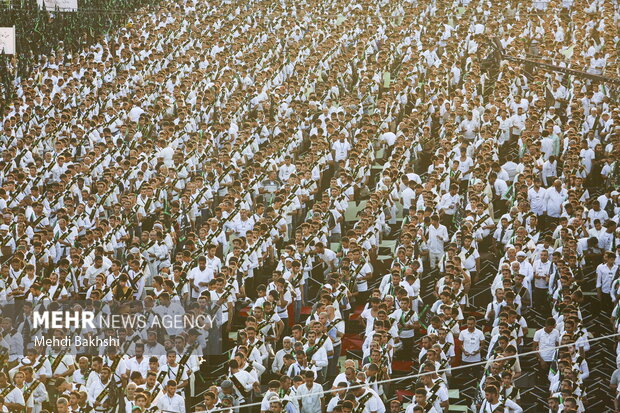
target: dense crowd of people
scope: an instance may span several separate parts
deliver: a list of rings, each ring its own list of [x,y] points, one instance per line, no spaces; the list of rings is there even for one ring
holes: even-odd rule
[[[129,16],[127,23],[76,54],[59,48],[42,58],[30,76],[14,78],[15,95],[0,123],[0,308],[0,412],[157,412],[418,413],[448,412],[450,383],[458,376],[476,378],[467,392],[474,412],[523,412],[518,382],[523,353],[536,352],[536,385],[544,387],[548,412],[582,413],[592,404],[587,391],[591,334],[581,312],[588,295],[594,295],[595,317],[619,332],[620,205],[614,152],[620,149],[620,108],[616,89],[602,77],[618,78],[620,5],[613,1],[411,1],[379,2],[330,0],[297,2],[164,0],[158,9]],[[103,328],[39,326],[34,320],[47,311],[67,310],[145,322]],[[227,353],[219,379],[207,380],[203,365]],[[536,60],[581,71],[591,77],[536,68]],[[499,43],[506,54],[531,59],[526,65],[499,59],[491,42]],[[395,369],[404,365],[409,373],[397,383]],[[86,338],[80,343],[58,344],[67,336]],[[616,392],[620,372],[609,378]],[[179,316],[182,324],[161,322]]]

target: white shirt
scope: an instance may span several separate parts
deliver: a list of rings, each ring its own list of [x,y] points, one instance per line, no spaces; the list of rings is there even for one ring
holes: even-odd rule
[[[558,331],[554,329],[549,333],[545,332],[544,328],[536,331],[533,340],[534,342],[538,343],[539,348],[538,348],[540,355],[543,360],[548,362],[553,361],[555,353],[555,348],[558,344],[560,339],[560,335]]]
[[[110,381],[104,385],[100,380],[93,380],[93,382],[88,384],[89,386],[88,391],[89,401],[93,405],[99,396],[110,383]],[[107,395],[100,400],[103,402],[109,398],[109,395]]]
[[[334,267],[335,265],[336,267],[338,258],[336,253],[328,248],[324,248],[324,252],[321,254],[317,254],[320,259],[326,263],[324,264],[330,265],[330,262]]]
[[[356,397],[356,400],[359,404],[359,400],[369,393],[373,395],[365,402],[364,409],[362,412],[366,413],[375,412],[380,413],[385,412],[385,407],[382,401],[378,395],[372,389],[367,389],[360,397]]]
[[[185,406],[185,402],[183,398],[179,394],[174,394],[171,398],[167,393],[158,398],[157,406],[160,410],[178,413],[186,413]]]
[[[449,240],[447,229],[445,226],[440,224],[437,228],[433,225],[430,225],[428,231],[428,243],[429,251],[435,253],[444,253],[444,243]]]
[[[445,213],[451,215],[455,214],[458,206],[460,202],[460,197],[457,193],[454,196],[449,193],[445,193],[442,197],[437,209],[443,209]]]
[[[503,404],[504,406],[503,413],[520,413],[524,411],[518,404],[508,398],[507,400],[493,404],[490,403],[486,400],[484,400],[480,408],[479,413],[495,413],[498,407]]]
[[[293,164],[288,165],[284,164],[280,166],[278,174],[279,179],[283,182],[287,182],[291,175],[295,173],[296,171],[296,166]]]
[[[20,404],[25,406],[25,403],[22,390],[16,387],[14,387],[5,397],[5,403],[13,403]],[[3,389],[7,389],[6,388],[0,389],[0,393],[1,393]]]
[[[544,200],[546,191],[543,187],[539,187],[538,191],[532,186],[528,191],[528,200],[530,204],[531,210],[538,215],[543,215],[545,210],[545,204]]]
[[[598,247],[602,250],[615,252],[612,248],[613,245],[614,235],[613,233],[609,233],[606,229],[602,231],[598,237]]]
[[[473,119],[469,120],[470,119],[465,119],[460,123],[459,128],[463,133],[464,137],[468,139],[469,140],[473,140],[475,136],[475,132],[478,127],[479,129],[479,125],[477,121]]]
[[[221,322],[222,324],[226,323],[229,319],[228,309],[227,302],[234,303],[234,288],[227,297],[225,301],[220,308],[218,315],[221,313]],[[224,294],[226,294],[225,290],[220,293],[215,290],[210,291],[211,301],[215,302],[219,300]]]
[[[601,264],[597,266],[596,272],[597,274],[596,289],[600,288],[602,292],[606,294],[610,294],[612,280],[616,272],[618,267],[614,264],[611,268],[606,264]]]
[[[332,144],[332,149],[334,152],[334,160],[337,162],[341,160],[346,160],[348,155],[348,153],[351,148],[351,146],[349,142],[345,140],[342,143],[340,140],[336,141]]]
[[[550,158],[549,157],[553,154],[553,141],[549,136],[542,139],[540,145],[541,143],[541,152],[543,152],[545,161],[546,160]]]
[[[559,193],[554,187],[549,187],[545,192],[546,211],[548,216],[558,218],[560,217],[562,210],[562,205],[567,197],[567,193],[565,189],[561,189]]]
[[[141,361],[138,361],[135,356],[127,360],[126,363],[127,374],[130,375],[134,371],[139,371],[143,377],[146,377],[149,365],[148,357],[143,356]]]
[[[492,189],[494,194],[503,199],[504,199],[506,194],[508,191],[508,187],[505,181],[498,178],[497,178],[494,183]]]
[[[399,327],[414,323],[416,321],[418,321],[418,315],[412,310],[412,312],[408,314],[401,309],[399,308],[389,315],[390,318],[394,320],[395,324],[401,324]],[[404,329],[399,331],[399,338],[414,338],[414,329]]]
[[[408,405],[404,413],[413,413],[413,409],[418,405],[414,403],[412,403]],[[429,410],[426,410],[426,413],[441,413],[437,410],[436,410],[434,406],[431,406]]]
[[[297,394],[300,398],[301,409],[301,413],[315,413],[321,411],[321,399],[324,397],[322,393],[323,389],[321,385],[317,383],[313,383],[312,387],[309,389],[305,383],[297,388]]]
[[[146,112],[143,109],[138,106],[134,106],[128,113],[128,117],[130,121],[136,123],[139,119],[142,114]]]
[[[368,284],[367,280],[361,279],[366,276],[373,271],[372,270],[369,264],[362,261],[359,263],[351,262],[351,275],[356,277],[357,288],[359,292],[364,292],[368,290]]]
[[[400,194],[401,201],[402,203],[403,209],[410,209],[412,204],[412,200],[415,199],[416,194],[414,190],[409,187],[406,187]]]
[[[448,393],[445,384],[440,386],[436,392],[437,396],[433,404],[433,407],[436,411],[443,412],[443,410],[441,407],[441,403],[447,401],[448,399]],[[433,387],[429,387],[425,386],[425,390],[427,391],[427,398],[432,396],[432,395],[431,391]]]
[[[319,369],[327,366],[328,364],[327,352],[324,346],[322,346],[316,350],[312,356],[311,359],[314,363]],[[306,353],[309,348],[309,344],[305,344],[304,346],[304,350]],[[317,345],[316,341],[315,343],[315,347]]]
[[[466,250],[464,246],[458,256],[461,258],[463,267],[468,271],[476,271],[476,260],[480,258],[480,254],[476,248],[470,245],[470,248]],[[470,250],[474,250],[471,252],[470,254]]]
[[[285,354],[290,354],[291,350],[280,349],[275,355],[274,361],[273,361],[271,369],[273,373],[280,373],[281,368],[284,366],[284,358]]]
[[[213,279],[213,269],[207,265],[204,270],[200,270],[199,266],[194,267],[196,268],[191,269],[188,275],[188,279],[193,280],[197,288],[198,286],[198,291],[192,290],[192,298],[198,298],[201,292],[208,289],[208,286],[200,286],[199,283],[207,283]]]
[[[462,360],[466,362],[476,362],[481,361],[481,357],[480,353],[481,345],[485,340],[484,333],[478,329],[474,329],[473,333],[467,329],[461,331],[459,335],[459,339],[463,344],[463,350],[469,353],[479,352],[477,354],[473,355],[466,356],[464,353],[462,356]]]
[[[249,218],[245,220],[241,219],[238,219],[233,225],[233,227],[235,231],[240,237],[244,237],[248,231],[252,230],[254,227],[254,220],[250,218]]]
[[[254,377],[248,372],[244,370],[240,370],[233,374],[239,382],[243,387],[245,391],[252,391],[253,385],[256,381]],[[239,390],[235,384],[233,387],[239,401],[245,400],[244,397]]]
[[[534,271],[536,275],[549,275],[551,267],[551,261],[549,260],[543,263],[540,259],[534,262]],[[548,282],[544,279],[536,279],[534,284],[536,288],[544,289],[548,289]]]

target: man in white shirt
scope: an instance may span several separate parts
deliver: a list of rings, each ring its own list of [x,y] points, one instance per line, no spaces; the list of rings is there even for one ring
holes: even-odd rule
[[[271,368],[272,372],[276,374],[281,373],[279,374],[284,374],[284,370],[283,370],[286,366],[284,362],[284,356],[287,354],[291,354],[292,348],[292,342],[291,337],[285,336],[282,341],[283,345],[283,348],[277,351]]]
[[[340,161],[346,161],[348,157],[348,154],[351,149],[351,145],[346,139],[345,141],[345,136],[341,134],[337,140],[333,142],[331,147],[333,154],[334,161],[336,164]]]
[[[236,235],[239,237],[245,237],[247,232],[253,230],[255,223],[253,218],[249,216],[249,210],[243,207],[240,211],[238,219],[233,222],[232,226]]]
[[[441,199],[437,207],[437,208],[442,214],[442,224],[448,228],[451,228],[453,224],[453,219],[456,212],[461,201],[461,197],[458,193],[458,187],[456,184],[452,184],[448,193],[444,194]]]
[[[556,347],[559,343],[560,339],[560,333],[555,329],[556,323],[554,318],[550,317],[546,320],[544,328],[537,330],[533,339],[533,351],[537,351],[536,356],[538,358],[540,369],[539,373],[541,377],[546,377],[549,370],[549,365],[554,359],[556,351]]]
[[[144,357],[144,344],[140,342],[135,344],[134,348],[135,356],[130,358],[126,361],[127,371],[127,376],[131,376],[131,373],[136,371],[141,373],[142,377],[146,377],[149,366],[148,359],[147,357]]]
[[[171,301],[170,293],[164,292],[159,296],[160,304],[153,308],[153,312],[157,314],[161,317],[170,319],[177,317],[182,317],[184,314],[184,310],[181,304],[177,301]],[[168,334],[174,335],[178,334],[183,330],[181,327],[172,325],[166,325],[166,330]]]
[[[313,331],[309,331],[306,336],[308,340],[304,346],[304,350],[306,353],[310,363],[317,367],[317,371],[322,371],[328,364],[328,360],[327,353],[325,347],[321,343],[317,343],[316,338],[316,333]]]
[[[473,236],[469,235],[464,236],[462,240],[463,244],[462,248],[458,256],[461,258],[463,268],[469,272],[472,279],[477,279],[476,276],[480,269],[480,255],[478,249],[472,245],[473,241]]]
[[[335,384],[332,390],[333,397],[329,401],[326,411],[328,413],[332,413],[335,406],[343,401],[347,390],[347,382],[340,382]]]
[[[478,120],[473,119],[473,114],[471,111],[467,113],[467,118],[460,123],[459,127],[459,131],[463,133],[463,137],[470,141],[473,141],[478,131],[480,126]]]
[[[193,268],[190,270],[187,278],[191,281],[191,294],[192,298],[197,299],[203,291],[207,290],[209,283],[213,278],[214,272],[212,267],[207,266],[206,257],[202,256],[198,258],[198,266]]]
[[[445,383],[441,380],[434,381],[431,374],[425,374],[420,377],[420,382],[423,384],[426,391],[426,401],[438,412],[447,411],[449,404],[448,392]]]
[[[383,402],[376,392],[374,392],[371,388],[364,386],[359,386],[351,390],[356,399],[358,411],[370,413],[385,413],[385,406]]]
[[[338,258],[335,252],[325,247],[324,243],[318,242],[320,243],[315,244],[315,251],[317,255],[321,260],[327,266],[326,273],[336,271],[338,263]]]
[[[500,254],[504,253],[504,249],[509,243],[512,236],[514,232],[506,216],[503,216],[500,220],[500,225],[496,229],[493,235],[494,240],[495,238],[497,249]]]
[[[207,256],[205,257],[207,266],[211,268],[214,274],[220,273],[222,265],[220,258],[216,256],[217,246],[212,244],[206,246],[207,252]],[[225,236],[223,239],[226,240]]]
[[[485,320],[490,323],[494,323],[502,309],[506,304],[505,297],[505,293],[503,288],[497,288],[495,291],[495,298],[492,302],[487,305],[487,309],[485,313]]]
[[[614,252],[608,251],[603,256],[604,261],[602,264],[598,265],[596,270],[597,276],[596,285],[598,298],[602,309],[606,311],[611,311],[612,307],[611,292],[611,284],[617,272],[618,267],[615,265],[616,255]]]
[[[167,382],[165,394],[160,397],[157,402],[157,406],[161,411],[179,413],[185,413],[185,400],[181,396],[176,393],[177,389],[177,384],[175,380],[170,380]]]
[[[506,199],[508,191],[508,187],[507,183],[503,180],[498,178],[496,172],[491,172],[489,175],[489,184],[491,188],[493,195],[493,204],[496,216],[500,216],[505,213],[506,213],[507,207]]]
[[[140,117],[145,111],[140,107],[140,103],[139,99],[134,99],[134,106],[129,112],[127,116],[130,121],[136,123],[137,123]]]
[[[412,180],[406,180],[408,179],[405,174],[403,177],[403,181],[405,188],[401,190],[399,194],[403,209],[403,216],[408,215],[408,211],[412,206],[412,202],[415,200],[416,196],[415,188],[416,182]]]
[[[305,383],[297,388],[297,396],[299,397],[300,413],[314,413],[323,411],[324,401],[323,389],[321,385],[314,382],[314,373],[307,371],[303,375]]]
[[[592,201],[592,208],[588,211],[587,220],[590,228],[595,219],[599,219],[599,221],[603,222],[607,221],[609,217],[607,212],[601,208],[601,203],[597,200]]]
[[[429,250],[429,260],[431,269],[435,269],[437,266],[444,253],[444,243],[449,241],[449,238],[447,228],[439,223],[439,216],[434,214],[431,218],[431,224],[428,229],[427,241]]]
[[[365,301],[369,293],[368,286],[368,282],[372,277],[372,267],[364,260],[362,260],[361,249],[357,248],[352,251],[352,260],[350,264],[351,275],[356,279],[356,285],[358,293],[358,300],[362,300]]]
[[[480,413],[488,413],[503,412],[520,413],[524,410],[516,403],[510,399],[506,399],[500,402],[499,397],[499,391],[497,387],[493,385],[489,385],[484,388],[485,394],[485,399],[482,403],[480,409],[477,411]]]
[[[467,147],[461,146],[459,150],[460,150],[460,157],[457,159],[459,163],[458,168],[460,175],[460,179],[455,179],[454,183],[458,185],[461,193],[465,192],[470,181],[472,172],[474,168],[474,162],[472,158],[468,155],[467,151]],[[466,145],[468,143],[464,138],[462,145]]]
[[[111,371],[109,367],[105,366],[101,368],[100,376],[100,380],[93,381],[88,387],[88,397],[90,405],[94,406],[94,411],[98,411],[100,412],[107,411],[109,408],[110,395],[111,387],[116,385],[111,378]]]
[[[598,246],[601,250],[615,252],[617,245],[617,240],[614,234],[616,230],[617,224],[613,221],[608,221],[604,223],[605,230],[600,232],[598,236]]]
[[[467,329],[461,331],[459,335],[459,339],[462,343],[463,348],[462,359],[463,364],[474,364],[481,361],[481,355],[482,347],[485,341],[485,337],[483,332],[476,328],[476,321],[475,317],[471,316],[467,318]],[[479,373],[483,370],[480,365],[479,365],[469,367],[473,370],[475,377],[479,377]]]
[[[296,173],[296,167],[295,165],[291,163],[291,157],[287,155],[284,159],[285,163],[280,166],[278,173],[278,176],[281,182],[286,183],[289,179],[292,174]]]
[[[162,363],[159,373],[160,374],[164,373],[167,379],[175,381],[175,387],[179,393],[188,383],[189,378],[188,376],[188,372],[185,365],[181,366],[178,362],[179,358],[179,355],[176,350],[168,350],[166,353],[165,361],[160,362]]]
[[[24,412],[26,407],[26,402],[24,399],[23,392],[16,386],[10,383],[7,376],[5,372],[0,372],[0,393],[3,397],[4,404],[11,412],[15,411],[16,412],[24,410]]]
[[[260,386],[253,375],[247,371],[241,369],[237,359],[233,359],[228,362],[230,370],[229,380],[226,381],[232,382],[234,392],[239,403],[242,404],[249,400],[250,393],[253,389],[260,393]]]
[[[405,413],[441,413],[435,409],[433,405],[428,402],[427,397],[427,391],[423,388],[419,388],[415,390],[415,394],[411,404],[406,408]]]
[[[399,299],[399,308],[397,309],[389,316],[397,326],[398,330],[398,335],[402,343],[401,353],[404,360],[411,360],[414,346],[414,328],[418,321],[418,315],[412,308],[411,297],[406,296]]]
[[[534,261],[534,284],[532,293],[533,297],[533,305],[537,308],[547,308],[547,294],[549,287],[551,265],[551,261],[549,259],[549,254],[548,250],[544,249],[540,252],[540,256],[538,260]]]
[[[546,228],[556,228],[560,217],[563,211],[563,202],[567,199],[568,195],[566,190],[562,188],[562,183],[558,178],[554,182],[552,187],[546,189],[544,201],[545,202],[546,220]]]
[[[546,190],[541,187],[541,182],[540,178],[535,178],[533,181],[533,186],[529,188],[528,193],[528,199],[532,212],[539,216],[543,215],[545,211],[545,194]]]

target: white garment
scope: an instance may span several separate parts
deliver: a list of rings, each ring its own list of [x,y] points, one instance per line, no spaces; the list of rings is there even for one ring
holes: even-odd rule
[[[467,329],[461,331],[459,335],[459,339],[463,344],[463,350],[469,353],[479,352],[476,354],[467,356],[463,353],[462,360],[470,363],[481,361],[481,356],[480,352],[481,348],[481,344],[485,341],[485,337],[483,332],[478,329],[474,329],[473,333]]]
[[[297,395],[300,397],[301,411],[300,413],[315,413],[321,411],[321,400],[323,397],[322,393],[323,389],[321,385],[317,383],[313,383],[312,387],[309,389],[305,383],[297,388]]]
[[[555,347],[558,345],[560,338],[559,332],[555,329],[548,333],[543,329],[537,330],[532,341],[538,343],[538,349],[541,357],[544,361],[549,362],[553,361],[556,350]]]

